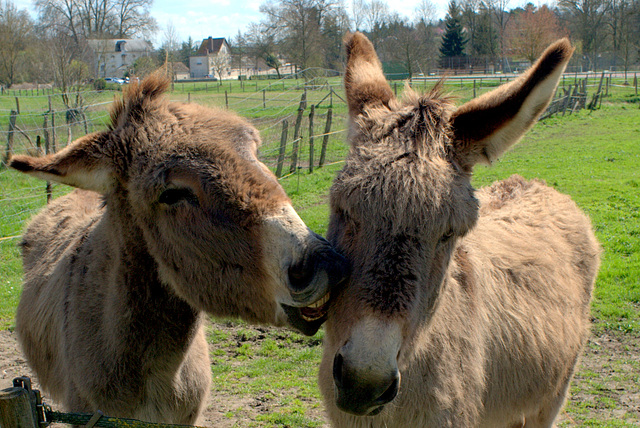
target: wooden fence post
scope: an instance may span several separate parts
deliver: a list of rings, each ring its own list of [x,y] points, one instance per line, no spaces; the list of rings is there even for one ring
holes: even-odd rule
[[[277,159],[276,178],[280,178],[282,174],[282,170],[285,156],[286,149],[286,145],[288,129],[288,122],[285,118],[283,121],[283,126],[281,136],[280,147],[279,154]]]
[[[299,145],[300,129],[303,116],[304,110],[306,106],[306,89],[302,95],[298,110],[298,113],[294,127],[294,133],[292,147],[292,153],[291,160],[290,173],[294,173],[297,168],[298,164],[298,151]]]
[[[52,99],[50,95],[48,98],[49,112],[50,116],[51,114],[50,128],[51,126],[51,136],[50,143],[51,151],[55,153],[57,149],[56,146],[56,139],[55,116],[55,111],[52,106]]]
[[[45,154],[49,154],[50,150],[51,142],[51,137],[49,129],[48,118],[49,113],[44,113],[44,122],[43,126],[44,132],[44,146]],[[51,199],[51,184],[48,180],[46,183],[45,191],[47,198],[47,203],[49,203]]]
[[[264,89],[263,88],[262,93],[263,109],[266,109],[266,89]]]
[[[0,391],[0,425],[4,428],[38,428],[39,424],[36,416],[32,407],[30,396],[28,391],[24,388],[12,387]]]
[[[20,114],[20,107],[19,98],[17,97],[15,97],[16,104],[16,108],[17,114]]]
[[[5,165],[7,163],[11,155],[13,150],[15,129],[16,125],[17,115],[18,114],[15,110],[11,110],[7,138],[7,143],[4,161]]]
[[[473,98],[476,98],[476,81],[474,78],[473,83]],[[501,80],[500,81],[501,83]]]
[[[637,73],[634,73],[634,81],[635,91],[635,95],[638,95],[638,80]]]
[[[314,125],[315,105],[311,104],[310,108],[309,119],[309,151],[310,149],[309,156],[309,173],[313,173],[314,151]]]
[[[332,120],[332,108],[328,109],[326,123],[324,131],[323,141],[321,151],[318,168],[323,167],[325,160],[327,147],[329,138],[329,134],[331,130]]]
[[[226,90],[225,91],[225,106],[227,110],[229,108],[228,99],[228,94]]]

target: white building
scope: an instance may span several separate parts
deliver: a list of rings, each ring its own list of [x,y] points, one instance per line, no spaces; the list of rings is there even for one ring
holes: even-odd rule
[[[124,77],[125,73],[132,69],[134,63],[138,58],[151,55],[153,52],[153,46],[148,42],[141,39],[92,39],[87,41],[94,52],[96,60],[96,72],[98,77]]]
[[[218,69],[222,69],[222,78],[229,77],[231,72],[231,49],[225,38],[215,38],[209,37],[203,41],[195,56],[189,57],[189,65],[190,73],[192,78],[203,78],[209,76],[219,78],[218,73]]]

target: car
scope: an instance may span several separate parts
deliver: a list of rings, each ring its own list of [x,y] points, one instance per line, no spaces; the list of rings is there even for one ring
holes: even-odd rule
[[[121,85],[125,83],[125,80],[120,78],[114,77],[108,77],[104,80],[108,83],[114,83],[119,84]]]

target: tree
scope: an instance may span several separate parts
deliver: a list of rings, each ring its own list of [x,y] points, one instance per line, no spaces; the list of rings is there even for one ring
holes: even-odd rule
[[[154,18],[150,14],[150,9],[154,0],[116,0],[113,8],[114,28],[110,30],[112,34],[119,38],[128,38],[136,36],[139,37],[148,38],[157,30],[157,24]]]
[[[179,37],[175,28],[172,22],[168,22],[164,30],[163,35],[162,44],[158,52],[158,58],[160,63],[169,62],[174,62],[178,60],[179,56]]]
[[[132,74],[140,78],[143,78],[155,71],[159,66],[158,62],[151,56],[142,56],[134,62],[132,70]]]
[[[197,51],[197,47],[194,43],[192,38],[190,36],[186,42],[183,41],[178,52],[178,60],[180,61],[188,67],[189,67],[189,58],[195,55]]]
[[[75,44],[79,45],[83,39],[122,38],[128,38],[136,36],[149,36],[156,28],[156,21],[149,15],[149,10],[152,4],[152,0],[35,0],[35,7],[39,17],[39,21],[42,26],[59,34],[63,33],[70,37]]]
[[[268,29],[268,33],[274,35],[274,40],[279,46],[293,61],[304,69],[316,66],[322,66],[324,57],[324,43],[322,30],[327,16],[333,13],[336,5],[333,0],[269,0],[260,7],[260,11],[266,15],[265,25]]]
[[[525,7],[523,11],[516,14],[507,27],[506,38],[507,40],[506,45],[511,53],[519,57],[527,59],[532,63],[536,60],[549,44],[566,35],[561,26],[557,17],[546,5],[536,8],[532,3],[528,3]]]
[[[389,7],[386,3],[381,0],[371,0],[371,3],[366,4],[365,11],[365,21],[368,27],[370,32],[374,32],[376,27],[380,27],[386,22],[388,22],[390,15],[390,11]]]
[[[471,50],[473,55],[495,60],[498,56],[499,47],[498,34],[494,25],[491,13],[490,11],[484,3],[481,3],[475,21],[474,37],[471,41]]]
[[[12,2],[7,1],[3,4],[0,4],[0,83],[9,86],[16,82],[21,63],[24,63],[24,58],[34,36],[34,25],[26,10],[18,10]]]
[[[366,0],[352,0],[351,7],[351,20],[353,24],[353,29],[356,31],[363,31],[364,29],[365,18],[366,8]]]
[[[424,59],[426,55],[425,40],[420,32],[416,30],[414,26],[396,14],[391,19],[387,27],[388,32],[391,36],[386,38],[385,49],[387,52],[387,57],[402,63],[410,77],[419,69],[419,65]]]
[[[607,36],[607,26],[605,25],[610,6],[609,0],[559,0],[559,6],[567,15],[572,33],[581,42],[582,50],[585,55],[587,69],[596,69],[598,56],[601,52]]]
[[[480,10],[481,0],[461,0],[461,21],[463,26],[466,30],[468,43],[471,48],[471,54],[475,55],[479,54],[475,51],[476,43],[476,34],[478,30],[479,23],[478,21],[480,14]]]
[[[228,68],[230,64],[231,58],[229,54],[225,52],[220,52],[215,55],[210,59],[210,63],[213,68],[219,79],[219,84],[222,85],[223,71],[224,73],[225,68]]]
[[[613,52],[613,67],[617,66],[618,59],[622,59],[624,64],[625,78],[626,79],[632,51],[634,32],[634,21],[636,16],[640,11],[638,11],[638,6],[640,2],[636,0],[635,8],[632,0],[610,0],[610,5],[608,23],[610,29]],[[635,30],[636,36],[640,31],[636,25]]]
[[[445,59],[463,56],[464,54],[464,50],[467,40],[462,27],[460,10],[455,1],[456,0],[452,0],[449,4],[448,12],[445,18],[445,31],[440,48],[441,59]]]
[[[507,9],[508,4],[510,0],[484,0],[484,3],[489,11],[493,14],[494,19],[498,32],[499,53],[501,58],[504,58],[506,54],[506,29],[511,16]]]
[[[279,70],[281,66],[281,62],[280,61],[276,55],[272,53],[268,53],[265,58],[265,62],[267,66],[275,69],[277,74],[278,79],[280,79],[281,75]]]

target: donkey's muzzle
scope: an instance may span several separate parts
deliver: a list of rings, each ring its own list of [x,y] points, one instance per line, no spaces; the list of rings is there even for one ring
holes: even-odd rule
[[[287,315],[289,324],[307,335],[314,335],[325,320],[329,308],[332,289],[347,279],[350,271],[348,261],[333,249],[328,242],[317,235],[318,241],[315,248],[310,248],[305,257],[297,263],[290,266],[288,272],[289,291],[293,305],[281,305]]]
[[[332,288],[346,280],[349,275],[350,270],[348,261],[341,254],[337,253],[329,243],[317,234],[318,241],[314,248],[309,249],[303,258],[296,263],[290,266],[288,270],[288,276],[290,291],[294,301],[307,304],[331,291]]]
[[[373,416],[381,412],[386,404],[390,402],[397,396],[400,385],[400,373],[396,367],[389,367],[387,371],[372,373],[366,368],[360,370],[352,366],[344,357],[340,351],[334,356],[333,372],[335,400],[337,407],[343,411],[360,416]]]

